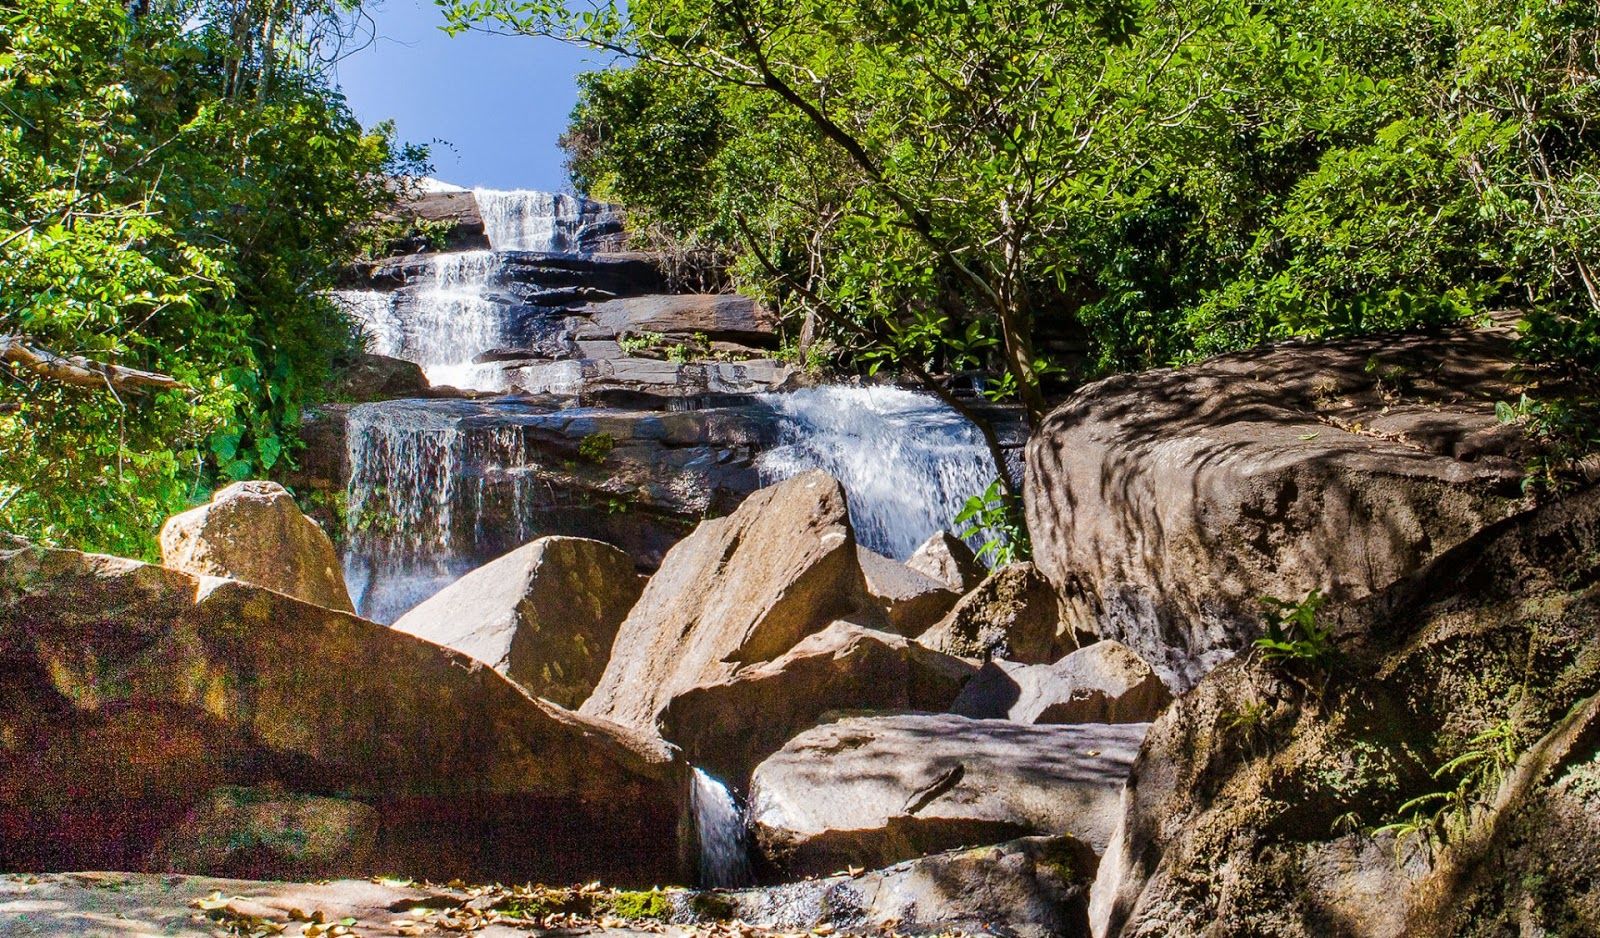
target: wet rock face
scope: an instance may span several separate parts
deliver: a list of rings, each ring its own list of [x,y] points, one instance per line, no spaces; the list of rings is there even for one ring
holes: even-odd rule
[[[1109,841],[1122,785],[1147,726],[1143,724],[1051,726],[1027,726],[1000,720],[972,720],[954,715],[911,714],[844,718],[800,734],[757,768],[751,785],[750,818],[764,855],[786,875],[824,874],[850,866],[869,868],[962,844],[1002,841],[1019,835],[1068,833],[1100,852]]]
[[[568,708],[576,708],[589,696],[604,670],[619,626],[643,589],[627,554],[607,544],[580,538],[548,537],[539,539],[469,573],[397,620],[392,628],[455,650],[495,668],[532,694]]]
[[[974,663],[935,652],[899,636],[839,621],[805,639],[777,660],[747,668],[725,679],[694,687],[671,698],[659,721],[663,737],[681,748],[688,762],[743,791],[755,767],[797,734],[816,725],[829,710],[916,710],[939,711],[946,709],[978,667]]]
[[[1062,624],[1057,598],[1051,586],[1031,563],[1016,563],[993,572],[956,604],[945,617],[917,637],[919,644],[953,655],[981,659],[1002,658],[1023,663],[1049,664],[1076,647],[1076,639]]]
[[[1093,918],[1101,938],[1203,933],[1222,918],[1231,934],[1415,936],[1600,932],[1600,896],[1591,872],[1600,858],[1600,800],[1595,747],[1600,740],[1600,492],[1590,489],[1488,530],[1448,551],[1416,573],[1369,597],[1324,608],[1342,658],[1318,696],[1319,677],[1241,656],[1216,668],[1154,722],[1129,781],[1123,815],[1094,887]],[[1398,845],[1393,832],[1365,833],[1409,818],[1400,808],[1416,796],[1455,788],[1458,773],[1439,768],[1475,748],[1479,733],[1509,724],[1515,730],[1514,759],[1499,784],[1467,786],[1472,815],[1432,850],[1417,835]]]
[[[837,482],[821,472],[810,472],[752,494],[730,517],[706,521],[670,550],[620,630],[604,677],[581,711],[649,731],[673,697],[697,685],[727,679],[741,667],[778,658],[806,637],[843,618],[874,624],[882,615],[866,591],[842,490]]]
[[[331,539],[318,525],[303,515],[288,492],[275,482],[253,481],[233,483],[215,493],[210,503],[170,518],[159,533],[164,566],[198,576],[226,577],[268,588],[333,610],[354,611]]]
[[[571,881],[602,877],[633,882],[681,881],[677,840],[686,786],[683,767],[657,742],[533,699],[498,674],[466,657],[362,619],[239,582],[196,577],[131,561],[12,543],[0,548],[0,738],[0,869],[159,869],[164,836],[167,856],[205,857],[204,849],[176,850],[186,824],[215,840],[220,823],[242,835],[262,822],[247,811],[237,831],[224,813],[204,809],[207,793],[224,786],[279,789],[282,800],[332,794],[375,811],[378,831],[367,864],[356,850],[320,870],[360,876],[401,869],[418,876]],[[277,874],[264,850],[252,874]]]
[[[1306,345],[1296,344],[1225,356],[1188,368],[1114,377],[1083,388],[1048,416],[1028,445],[1026,504],[1036,563],[1062,596],[1066,618],[1074,628],[1128,644],[1178,689],[1186,686],[1259,635],[1261,596],[1298,600],[1317,588],[1337,599],[1353,599],[1382,589],[1494,523],[1523,511],[1519,432],[1495,420],[1494,401],[1514,396],[1504,378],[1512,356],[1508,328]]]

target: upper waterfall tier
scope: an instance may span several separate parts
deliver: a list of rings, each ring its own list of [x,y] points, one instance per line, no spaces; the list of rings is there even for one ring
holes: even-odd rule
[[[623,229],[622,215],[617,207],[566,194],[524,190],[476,189],[473,194],[492,250],[558,253],[587,253],[601,249],[606,241],[618,239]]]

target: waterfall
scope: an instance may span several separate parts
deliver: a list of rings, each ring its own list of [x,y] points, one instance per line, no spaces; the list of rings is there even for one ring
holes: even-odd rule
[[[525,251],[555,253],[583,253],[594,249],[594,245],[585,243],[620,232],[621,215],[611,206],[564,194],[522,190],[509,191],[478,189],[474,192],[487,237],[495,251]]]
[[[346,494],[345,575],[359,614],[388,624],[483,561],[531,538],[522,514],[530,500],[525,471],[533,462],[522,435],[521,421],[538,416],[528,409],[510,401],[400,400],[352,407],[347,419],[346,444],[350,474]]]
[[[430,256],[428,277],[415,292],[337,291],[335,297],[370,337],[373,353],[409,360],[421,365],[430,383],[472,390],[497,391],[506,389],[505,370],[495,365],[474,364],[473,359],[485,351],[508,344],[505,307],[488,296],[500,263],[491,251],[473,251]]]
[[[700,886],[707,888],[734,888],[753,884],[754,878],[749,859],[749,847],[743,814],[734,796],[724,783],[696,768],[692,771],[690,806],[699,845],[699,866]]]
[[[838,479],[847,494],[852,524],[861,545],[896,559],[906,560],[933,532],[948,529],[968,498],[984,491],[998,473],[978,428],[932,396],[889,386],[828,386],[760,397],[780,415],[780,444],[760,456],[757,463],[764,482],[778,481],[811,469],[823,469]]]

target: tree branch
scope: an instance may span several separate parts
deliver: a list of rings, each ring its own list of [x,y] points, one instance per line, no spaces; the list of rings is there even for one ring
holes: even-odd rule
[[[64,357],[46,349],[28,343],[23,336],[0,335],[0,361],[20,367],[44,378],[64,384],[89,387],[107,387],[113,390],[140,393],[149,389],[167,390],[187,388],[185,384],[167,375],[98,362],[79,356]]]

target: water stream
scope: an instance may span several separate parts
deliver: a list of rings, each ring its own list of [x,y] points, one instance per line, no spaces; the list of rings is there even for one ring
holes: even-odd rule
[[[751,885],[754,879],[750,858],[750,846],[744,814],[735,797],[725,784],[695,767],[692,772],[690,806],[699,845],[699,870],[700,886],[710,888],[734,888]]]
[[[757,463],[765,481],[778,481],[811,469],[823,469],[839,480],[845,490],[858,543],[894,559],[907,559],[928,536],[948,528],[968,498],[983,491],[996,476],[995,464],[977,428],[933,396],[890,386],[826,386],[781,394],[764,395],[761,399],[781,416],[781,444],[761,455]]]

